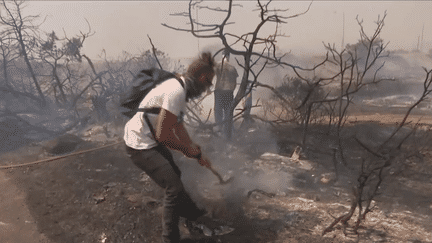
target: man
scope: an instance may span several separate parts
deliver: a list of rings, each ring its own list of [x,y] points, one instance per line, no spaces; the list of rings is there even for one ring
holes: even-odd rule
[[[125,124],[124,136],[126,151],[134,164],[145,172],[161,187],[165,190],[163,217],[163,225],[162,242],[180,242],[179,217],[183,217],[193,222],[205,214],[205,210],[199,209],[185,190],[181,180],[181,172],[175,163],[169,149],[178,150],[188,157],[196,159],[200,165],[210,167],[210,161],[202,155],[200,147],[191,140],[182,122],[182,117],[188,100],[198,97],[211,86],[214,75],[214,61],[210,53],[203,53],[197,59],[190,64],[185,74],[176,76],[183,82],[184,86],[175,78],[169,79],[163,82],[148,93],[140,104],[138,108],[152,108],[151,111],[138,112]]]
[[[233,114],[232,108],[233,102],[233,93],[236,87],[236,82],[238,75],[236,68],[229,63],[229,53],[225,52],[222,62],[216,66],[216,83],[214,93],[214,100],[215,98],[214,108],[215,122],[220,125],[224,134],[229,141],[231,139]]]

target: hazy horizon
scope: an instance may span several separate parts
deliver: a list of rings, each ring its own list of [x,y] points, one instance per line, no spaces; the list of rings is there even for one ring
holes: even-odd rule
[[[46,15],[46,19],[40,28],[47,32],[55,31],[61,37],[65,33],[70,37],[88,31],[87,19],[94,34],[85,41],[82,53],[96,60],[104,49],[108,58],[115,59],[125,52],[135,54],[151,48],[147,35],[151,37],[155,47],[166,53],[173,58],[186,58],[195,56],[198,52],[210,46],[221,45],[219,39],[197,39],[189,33],[172,30],[161,25],[165,23],[175,27],[188,28],[184,18],[170,15],[170,14],[187,11],[189,1],[45,1],[28,1],[24,14],[40,14],[42,20]],[[278,48],[296,55],[318,55],[325,52],[322,42],[333,44],[337,47],[341,47],[343,39],[344,44],[355,44],[359,39],[359,27],[357,23],[356,16],[363,20],[366,32],[371,35],[374,30],[375,21],[387,11],[387,16],[381,36],[384,41],[389,42],[388,50],[414,50],[419,49],[425,53],[432,48],[431,18],[432,2],[428,1],[374,1],[370,2],[358,1],[314,1],[308,13],[299,17],[291,19],[279,29],[289,37],[278,39]],[[233,1],[243,6],[234,8],[232,20],[236,23],[226,27],[233,33],[243,33],[254,29],[258,20],[255,10],[255,1]],[[274,1],[275,8],[284,9],[289,9],[288,16],[306,11],[311,1]],[[199,12],[198,19],[206,23],[220,23],[223,15],[213,15],[203,12]],[[225,8],[227,2],[219,1],[208,1],[213,6],[219,6]],[[274,30],[271,26],[263,29],[263,33]]]

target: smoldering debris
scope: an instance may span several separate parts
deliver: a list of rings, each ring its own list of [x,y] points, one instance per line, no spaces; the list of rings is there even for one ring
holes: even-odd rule
[[[250,198],[250,197],[254,192],[262,194],[270,198],[272,198],[276,196],[277,195],[273,193],[269,193],[259,189],[254,189],[250,191],[249,191],[247,195],[248,198]]]
[[[65,134],[56,138],[43,143],[42,142],[43,146],[48,153],[54,155],[59,155],[71,152],[75,150],[81,145],[84,143],[84,140],[77,136],[72,134]]]
[[[182,179],[186,188],[194,199],[207,209],[214,217],[229,221],[234,221],[245,216],[244,207],[250,198],[264,197],[271,198],[282,195],[286,195],[299,185],[299,174],[311,171],[314,167],[309,161],[294,159],[277,154],[277,146],[275,138],[263,127],[246,131],[241,140],[236,140],[229,142],[217,137],[204,136],[200,142],[205,155],[209,157],[215,169],[225,178],[232,177],[232,181],[225,185],[220,185],[217,178],[207,169],[198,165],[195,161],[183,157],[179,159],[182,172]],[[307,179],[302,178],[302,184],[307,183]]]

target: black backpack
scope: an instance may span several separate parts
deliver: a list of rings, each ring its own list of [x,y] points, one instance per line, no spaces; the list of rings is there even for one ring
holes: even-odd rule
[[[134,116],[136,112],[141,111],[146,111],[149,109],[138,109],[139,105],[146,95],[157,85],[171,78],[176,78],[184,89],[184,84],[182,80],[177,78],[173,73],[156,68],[152,68],[148,69],[141,70],[138,74],[134,79],[132,85],[127,92],[123,94],[122,98],[120,100],[120,110],[122,114],[130,118]]]

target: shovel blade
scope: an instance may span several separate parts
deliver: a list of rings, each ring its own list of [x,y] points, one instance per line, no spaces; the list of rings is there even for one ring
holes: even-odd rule
[[[214,175],[219,179],[219,184],[223,185],[226,184],[230,183],[235,178],[231,177],[225,180],[224,180],[220,174],[212,167],[209,167],[209,168]]]

